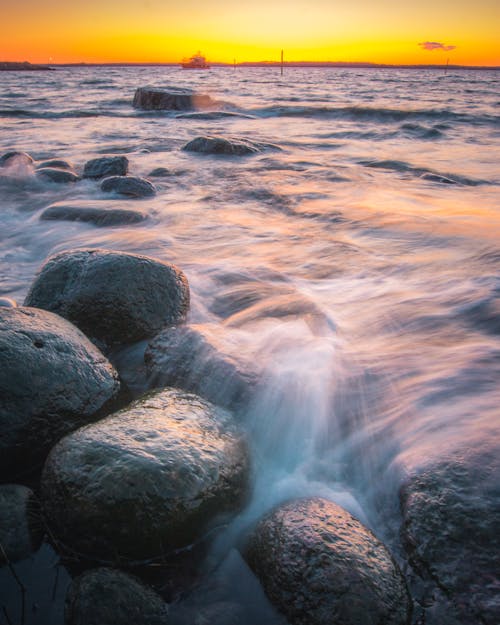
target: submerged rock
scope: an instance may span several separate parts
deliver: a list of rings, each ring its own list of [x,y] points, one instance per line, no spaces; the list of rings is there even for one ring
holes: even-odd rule
[[[123,156],[115,156],[113,157],[102,157],[93,159],[86,162],[84,167],[83,178],[89,178],[98,179],[110,176],[125,176],[128,172],[128,167],[129,163],[127,157]]]
[[[157,593],[134,577],[128,574],[117,570],[105,568],[100,568],[87,571],[72,581],[66,597],[65,610],[65,625],[168,625],[168,619],[169,607]]]
[[[42,479],[42,493],[45,512],[55,536],[82,554],[99,554],[99,558],[143,560],[167,554],[174,549],[188,545],[199,538],[220,516],[237,510],[245,497],[249,470],[246,446],[234,427],[231,414],[192,395],[173,388],[141,398],[127,408],[96,423],[82,428],[65,438],[56,445],[47,459]]]
[[[37,168],[36,172],[36,176],[39,178],[45,179],[55,183],[72,183],[77,182],[80,180],[79,176],[75,173],[69,170],[51,167],[46,167],[42,168]]]
[[[203,137],[198,137],[189,142],[182,148],[183,150],[207,154],[232,155],[245,155],[259,153],[265,145],[242,139],[229,139],[218,136],[205,136]]]
[[[208,95],[198,94],[189,89],[175,88],[168,88],[164,89],[144,87],[136,90],[133,101],[133,107],[148,110],[193,110],[209,106],[214,103]]]
[[[257,371],[248,360],[242,359],[239,350],[240,346],[229,341],[227,337],[227,331],[219,326],[205,324],[168,328],[156,336],[149,344],[144,355],[150,382],[154,387],[175,386],[195,393],[216,404],[233,409],[243,408],[249,403],[258,380]]]
[[[498,592],[498,554],[500,550],[500,488],[498,482],[500,471],[500,452],[493,441],[484,445],[482,449],[477,447],[440,460],[438,463],[409,478],[402,488],[400,494],[403,517],[402,536],[412,565],[417,573],[425,580],[431,580],[449,599],[456,612],[454,617],[459,624],[482,623],[486,625],[493,625],[500,622],[500,596]]]
[[[174,265],[141,255],[97,249],[83,249],[63,252],[50,257],[42,267],[30,289],[24,305],[34,306],[55,312],[71,321],[88,335],[109,345],[132,342],[153,336],[165,326],[182,322],[185,318],[189,307],[189,287],[185,275]]]
[[[292,501],[278,507],[259,522],[250,537],[245,556],[251,567],[260,579],[267,595],[286,616],[292,625],[405,625],[410,622],[411,604],[404,580],[397,566],[384,546],[371,532],[340,506],[319,497]]]
[[[9,562],[15,562],[29,556],[36,548],[42,536],[41,527],[41,521],[39,517],[39,510],[35,500],[33,491],[25,486],[14,484],[2,484],[0,488],[0,544],[3,550],[0,554],[0,567],[5,563],[5,556]]]
[[[147,214],[141,211],[129,209],[117,208],[107,206],[103,207],[95,206],[95,203],[88,203],[80,202],[75,204],[67,203],[60,203],[54,204],[45,209],[39,219],[47,220],[83,221],[101,227],[132,224],[141,222],[147,219]]]
[[[136,198],[151,197],[156,195],[156,188],[151,182],[143,178],[131,176],[111,176],[104,179],[101,184],[101,190],[105,192],[114,192],[123,195]]]
[[[154,169],[148,174],[151,177],[168,177],[174,175],[174,172],[165,167],[158,167]]]
[[[37,164],[36,169],[51,168],[55,168],[65,170],[74,171],[73,165],[67,161],[59,159],[52,159],[41,162]]]
[[[3,154],[0,158],[0,167],[8,167],[14,165],[31,165],[34,163],[34,159],[28,154],[24,152],[18,151],[10,151]]]
[[[95,418],[118,395],[119,385],[117,373],[97,348],[74,326],[66,320],[50,312],[32,308],[0,308],[0,397],[0,468],[8,476],[31,470],[33,464],[42,461],[52,445],[64,435]]]
[[[8,307],[13,308],[17,307],[17,303],[14,299],[7,297],[3,296],[1,297],[0,298],[0,307]]]

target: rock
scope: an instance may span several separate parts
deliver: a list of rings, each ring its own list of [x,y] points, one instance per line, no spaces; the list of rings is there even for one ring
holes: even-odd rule
[[[217,136],[206,136],[204,137],[198,137],[189,142],[182,148],[183,150],[206,154],[231,155],[245,155],[257,153],[261,151],[261,145],[248,140],[236,139],[228,139]]]
[[[165,326],[182,322],[185,318],[189,307],[189,287],[185,275],[174,265],[141,255],[97,249],[83,249],[63,252],[50,257],[42,267],[27,295],[25,304],[52,311],[70,320],[89,336],[97,339],[108,345],[129,343],[153,336]]]
[[[40,217],[43,220],[54,220],[77,221],[87,222],[100,227],[134,224],[143,221],[147,218],[147,214],[141,211],[137,210],[109,207],[110,206],[95,206],[95,202],[78,202],[74,203],[57,203],[50,206],[44,210]]]
[[[72,581],[66,597],[65,610],[65,625],[168,625],[168,619],[169,607],[157,593],[134,577],[121,571],[105,568],[100,568],[87,571]]]
[[[175,88],[169,88],[165,89],[144,87],[136,90],[133,101],[133,107],[148,110],[193,110],[209,106],[214,103],[208,95],[198,94],[189,89]]]
[[[9,167],[13,165],[21,165],[25,166],[34,164],[34,159],[28,154],[24,152],[16,151],[11,151],[4,154],[0,157],[0,167]]]
[[[10,476],[31,469],[33,464],[42,460],[53,444],[65,434],[94,419],[105,410],[118,394],[119,386],[117,373],[97,348],[72,324],[52,313],[42,310],[19,307],[15,308],[0,307],[0,395],[2,399],[0,406],[0,469]]]
[[[124,156],[115,156],[113,157],[103,157],[90,160],[86,162],[84,167],[83,178],[89,178],[98,179],[110,176],[125,176],[128,172],[128,159]]]
[[[498,554],[500,550],[500,488],[497,481],[500,471],[500,453],[495,441],[482,445],[475,445],[468,450],[441,459],[421,472],[410,477],[402,487],[400,495],[403,517],[402,536],[411,563],[418,575],[425,580],[431,580],[435,588],[442,590],[455,608],[457,621],[464,624],[477,623],[492,625],[500,622],[500,596],[498,592]]]
[[[261,581],[267,595],[287,617],[291,625],[404,625],[410,622],[411,606],[405,582],[397,566],[384,546],[368,529],[338,505],[320,498],[291,501],[271,511],[257,526],[251,535],[245,556],[249,564]]]
[[[105,192],[112,192],[136,198],[151,197],[156,195],[156,190],[153,184],[149,181],[143,178],[131,176],[112,176],[104,179],[101,184],[101,190]]]
[[[149,380],[153,387],[175,386],[195,393],[216,404],[235,410],[246,407],[253,396],[258,379],[257,370],[247,361],[241,357],[241,345],[231,343],[228,339],[226,330],[220,326],[206,324],[168,328],[152,339],[145,352],[145,361],[149,376]]]
[[[58,159],[53,159],[45,161],[39,163],[36,167],[36,169],[51,168],[63,169],[64,170],[74,171],[73,165],[67,161]]]
[[[27,557],[36,549],[41,538],[41,522],[39,518],[39,510],[32,491],[25,486],[14,484],[2,484],[0,488],[0,544],[3,550],[0,554],[0,567],[5,563],[5,556],[12,563]]]
[[[174,175],[174,172],[173,172],[167,168],[163,167],[158,167],[153,170],[149,173],[149,177],[166,177]]]
[[[249,467],[246,446],[234,427],[231,414],[177,388],[144,396],[128,407],[94,424],[82,428],[66,437],[53,448],[46,462],[42,478],[42,496],[45,513],[54,536],[81,553],[99,555],[99,559],[142,560],[168,555],[173,549],[186,546],[202,537],[204,533],[220,516],[238,510],[246,493]]]
[[[0,307],[8,307],[12,308],[17,307],[17,303],[14,299],[7,297],[0,297]]]
[[[71,171],[63,169],[50,167],[45,167],[43,168],[37,168],[36,172],[36,176],[39,178],[45,179],[55,183],[72,183],[77,182],[80,180],[79,176],[75,173]]]

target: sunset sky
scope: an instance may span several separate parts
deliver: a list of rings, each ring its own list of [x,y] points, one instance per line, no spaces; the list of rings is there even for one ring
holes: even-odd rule
[[[199,50],[212,62],[278,60],[281,47],[285,50],[285,60],[348,61],[366,61],[380,63],[422,63],[437,64],[447,62],[468,65],[500,65],[500,2],[496,0],[419,0],[412,3],[398,0],[253,0],[247,4],[233,0],[72,0],[1,0],[0,61],[63,62],[177,62]]]

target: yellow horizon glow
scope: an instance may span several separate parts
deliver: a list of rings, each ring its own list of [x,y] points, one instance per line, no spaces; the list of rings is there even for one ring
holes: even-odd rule
[[[25,1],[2,11],[0,61],[29,61],[35,63],[147,63],[176,63],[200,49],[211,62],[240,62],[277,61],[282,48],[287,61],[321,61],[366,62],[396,64],[443,64],[449,58],[451,64],[500,66],[500,4],[492,0],[477,0],[473,8],[464,0],[422,0],[416,5],[401,4],[398,0],[379,0],[375,5],[367,0],[282,0],[274,1],[254,0],[251,7],[224,0],[185,0],[181,3],[162,0],[78,0],[70,4],[58,0]],[[456,49],[423,50],[418,44],[424,41],[436,41]]]

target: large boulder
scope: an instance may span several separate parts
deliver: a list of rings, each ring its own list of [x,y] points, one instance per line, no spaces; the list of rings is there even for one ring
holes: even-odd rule
[[[138,223],[146,219],[148,215],[144,212],[139,210],[119,208],[112,207],[108,205],[102,206],[96,205],[95,202],[76,201],[74,202],[63,202],[53,204],[44,210],[40,216],[41,220],[54,220],[77,221],[87,222],[99,227],[123,225]]]
[[[101,190],[105,192],[112,192],[130,197],[137,198],[152,197],[156,195],[156,187],[148,180],[143,178],[132,176],[111,176],[104,179],[101,184]]]
[[[205,324],[199,325],[169,327],[152,339],[147,348],[144,356],[150,384],[154,387],[176,386],[195,393],[216,404],[235,410],[246,407],[253,396],[258,379],[257,369],[250,362],[241,356],[241,345],[230,342],[227,330],[220,326]]]
[[[85,163],[83,175],[84,178],[100,179],[109,176],[125,176],[128,172],[128,167],[129,163],[127,157],[123,156],[116,156],[112,157],[101,157],[89,160]]]
[[[118,394],[119,386],[117,373],[98,349],[70,322],[50,312],[36,309],[19,307],[12,308],[0,307],[0,420],[0,469],[11,475],[31,470],[32,464],[42,460],[52,445],[65,434],[90,421],[103,412]]]
[[[166,555],[199,539],[220,516],[237,510],[245,498],[249,471],[246,445],[234,426],[231,414],[192,395],[173,389],[145,396],[125,409],[94,424],[82,428],[60,441],[52,450],[47,460],[42,477],[42,497],[45,513],[53,533],[57,538],[81,553],[111,560],[141,560]]]
[[[143,87],[136,90],[133,101],[133,107],[145,110],[193,110],[209,106],[214,103],[208,95],[198,94],[189,89],[171,87],[162,89],[158,88]]]
[[[334,503],[320,498],[311,498],[291,501],[276,508],[260,521],[250,537],[245,556],[251,567],[260,579],[269,598],[287,617],[291,625],[404,625],[410,622],[411,604],[404,580],[397,566],[383,544],[366,528],[349,513]]]
[[[87,571],[73,580],[66,597],[65,610],[65,625],[168,625],[169,607],[158,594],[139,580],[128,574],[120,571],[107,568],[100,568]]]
[[[441,618],[448,618],[450,623],[495,625],[500,622],[500,596],[498,591],[500,540],[500,450],[493,440],[482,445],[475,445],[470,449],[448,455],[408,478],[400,493],[403,517],[402,536],[411,564],[419,576],[434,588],[430,594],[436,594],[442,591],[448,600],[444,607],[434,606],[434,612],[441,610],[441,617],[435,623],[443,622]]]
[[[52,311],[70,320],[89,336],[107,345],[129,343],[153,336],[165,326],[183,321],[189,308],[189,287],[185,275],[174,265],[141,255],[97,249],[83,249],[63,252],[52,256],[42,267],[30,289],[24,304]]]
[[[16,484],[2,484],[0,488],[0,544],[2,548],[0,552],[0,567],[5,563],[5,558],[10,562],[15,562],[29,556],[38,545],[42,535],[41,530],[41,523],[38,506],[35,499],[33,491],[25,486]]]

